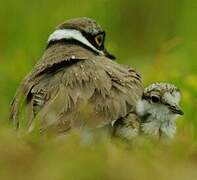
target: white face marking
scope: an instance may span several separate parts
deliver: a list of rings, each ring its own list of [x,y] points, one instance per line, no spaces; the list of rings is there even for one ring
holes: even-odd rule
[[[171,105],[178,105],[180,101],[181,97],[180,93],[176,91],[177,92],[172,93],[172,94],[168,92],[164,93],[163,98],[165,101]]]
[[[93,50],[100,54],[104,55],[105,54],[101,51],[97,49],[84,37],[80,31],[72,29],[60,29],[55,31],[49,36],[48,40],[48,44],[49,43],[53,41],[65,39],[74,39],[80,42],[89,47]]]

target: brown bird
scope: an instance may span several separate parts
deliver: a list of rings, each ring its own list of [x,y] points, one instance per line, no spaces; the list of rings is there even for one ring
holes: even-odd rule
[[[134,110],[137,100],[142,96],[143,90],[140,76],[133,69],[124,67],[112,60],[114,56],[107,52],[104,46],[105,38],[105,32],[94,20],[83,17],[69,20],[58,26],[54,32],[49,37],[47,47],[43,55],[29,74],[25,78],[19,86],[11,106],[10,118],[17,128],[24,127],[31,131],[37,125],[36,122],[38,122],[39,129],[43,132],[49,132],[62,133],[74,128],[80,129],[83,128],[96,128],[105,126],[113,121],[125,116]]]

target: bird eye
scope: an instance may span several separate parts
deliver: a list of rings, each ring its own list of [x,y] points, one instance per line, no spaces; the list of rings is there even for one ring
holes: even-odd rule
[[[96,44],[100,47],[102,46],[103,42],[104,39],[103,34],[100,34],[96,36],[95,39]]]
[[[154,103],[156,103],[160,101],[159,97],[157,96],[151,96],[151,101]]]

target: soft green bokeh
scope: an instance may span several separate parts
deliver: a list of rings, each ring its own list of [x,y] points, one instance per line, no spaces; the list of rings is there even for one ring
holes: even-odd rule
[[[30,1],[24,0],[0,0],[0,108],[0,119],[2,128],[0,138],[0,179],[10,178],[23,179],[68,179],[140,179],[148,177],[160,177],[160,179],[191,179],[197,177],[195,173],[197,152],[195,144],[197,137],[197,0],[82,0],[78,1],[74,0],[55,0],[57,1],[49,0]],[[177,144],[168,147],[149,144],[146,144],[140,149],[127,150],[123,145],[116,146],[112,143],[97,144],[92,147],[78,147],[76,142],[72,142],[59,144],[61,147],[57,148],[58,144],[53,145],[35,143],[31,144],[29,140],[23,139],[15,140],[14,136],[10,135],[9,128],[4,127],[8,117],[9,105],[19,83],[43,53],[48,35],[53,31],[55,26],[67,19],[81,16],[85,16],[93,18],[98,21],[107,32],[106,47],[115,54],[119,63],[128,64],[135,68],[142,74],[143,80],[145,85],[157,81],[166,81],[174,83],[182,90],[183,97],[182,102],[182,106],[185,112],[184,117],[178,120]]]

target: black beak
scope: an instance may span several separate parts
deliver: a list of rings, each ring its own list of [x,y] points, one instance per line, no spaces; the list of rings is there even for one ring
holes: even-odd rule
[[[110,53],[105,49],[104,48],[103,52],[105,56],[112,60],[115,60],[117,58],[115,56]]]
[[[175,114],[184,115],[184,113],[182,109],[180,107],[176,106],[169,106],[170,111]]]

